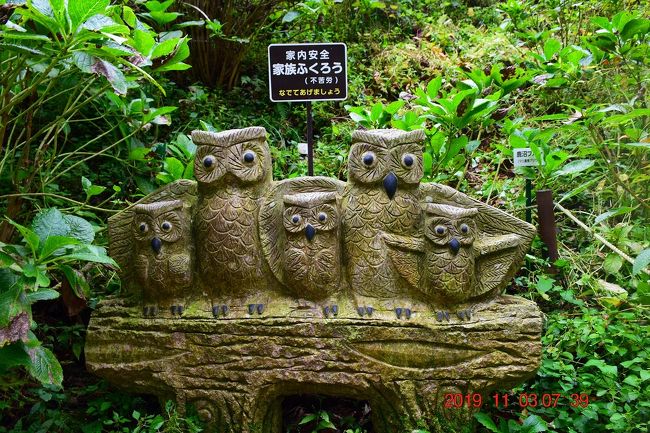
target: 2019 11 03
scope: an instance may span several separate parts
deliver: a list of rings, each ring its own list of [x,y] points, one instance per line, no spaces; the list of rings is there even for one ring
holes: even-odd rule
[[[589,404],[589,394],[583,393],[562,394],[560,393],[545,393],[541,394],[533,393],[523,393],[516,395],[496,393],[488,397],[484,398],[482,394],[478,393],[447,393],[443,395],[443,406],[448,409],[473,408],[478,408],[482,407],[484,403],[491,404],[498,408],[506,408],[512,405],[516,404],[520,407],[556,407],[560,405],[567,405],[578,408],[586,408]]]

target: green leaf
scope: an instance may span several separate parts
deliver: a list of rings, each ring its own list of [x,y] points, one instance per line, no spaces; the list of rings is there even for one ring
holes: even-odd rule
[[[617,374],[618,370],[616,366],[606,364],[603,360],[597,359],[591,359],[585,363],[584,367],[594,366],[600,370],[604,375],[615,377]]]
[[[156,44],[151,54],[151,58],[154,59],[168,55],[172,53],[181,39],[179,38],[174,38],[172,39],[168,39],[160,43]]]
[[[646,269],[647,269],[650,264],[650,248],[641,251],[638,255],[634,261],[633,266],[633,274],[637,274]]]
[[[61,294],[57,291],[52,289],[44,288],[45,289],[40,289],[34,292],[29,292],[26,296],[29,302],[32,303],[43,300],[50,300],[58,298]]]
[[[430,81],[427,85],[427,94],[429,98],[433,99],[437,99],[437,96],[439,91],[442,84],[442,76],[439,76],[439,77]]]
[[[481,412],[479,412],[474,415],[474,416],[479,423],[492,432],[496,433],[500,433],[501,432],[489,415]]]
[[[89,222],[82,218],[74,215],[64,215],[64,219],[67,224],[69,228],[66,236],[76,239],[83,243],[89,244],[93,242],[95,235],[94,230],[92,226]]]
[[[620,207],[603,213],[599,215],[595,218],[594,223],[597,224],[611,217],[617,216],[629,213],[635,209],[636,208],[630,207]]]
[[[430,174],[431,174],[433,163],[433,159],[430,153],[428,152],[424,152],[423,155],[423,169],[425,173]]]
[[[402,100],[398,100],[391,103],[387,105],[384,109],[388,114],[393,115],[399,111],[399,109],[403,107],[405,103],[406,102]]]
[[[164,166],[164,170],[168,173],[176,180],[181,179],[183,175],[184,167],[182,163],[178,159],[171,157],[165,158]]]
[[[0,374],[4,374],[10,368],[18,366],[28,366],[31,360],[23,348],[23,343],[17,342],[4,346],[0,346]]]
[[[625,40],[630,39],[634,36],[639,34],[641,38],[642,36],[650,31],[650,20],[644,19],[633,19],[626,23],[620,33],[621,37]]]
[[[34,256],[36,256],[36,252],[38,251],[40,240],[38,233],[30,229],[19,224],[9,220],[10,224],[17,228],[23,237],[26,243],[30,248]]]
[[[522,425],[526,429],[523,431],[529,432],[533,432],[535,433],[547,431],[547,426],[545,421],[544,421],[536,415],[529,415],[524,421]]]
[[[109,62],[102,59],[96,58],[94,63],[91,67],[91,71],[106,78],[109,82],[117,94],[124,95],[127,93],[127,86],[126,79],[121,70]]]
[[[43,384],[47,384],[57,386],[61,386],[63,378],[63,374],[61,366],[55,356],[50,350],[39,345],[34,348],[26,349],[30,359],[28,370],[33,377]]]
[[[136,29],[133,34],[134,49],[135,48],[146,57],[149,57],[152,49],[155,43],[155,40],[151,32],[147,31],[141,30]]]
[[[105,248],[92,245],[86,245],[86,246],[72,253],[57,257],[56,260],[67,260],[65,261],[75,260],[99,263],[108,264],[118,268],[118,265],[106,253]]]
[[[110,3],[110,0],[76,0],[68,2],[68,11],[70,18],[73,32],[77,29],[79,25],[92,16],[105,12]]]
[[[576,160],[572,161],[556,172],[555,175],[560,176],[571,174],[575,174],[586,170],[590,168],[594,165],[594,160],[582,159],[580,160]]]
[[[69,231],[69,227],[64,218],[63,214],[56,208],[48,208],[38,213],[32,222],[32,228],[42,243],[50,236],[67,236]]]
[[[300,16],[300,12],[296,11],[288,11],[284,16],[282,20],[283,23],[288,23],[293,21]]]
[[[561,43],[559,40],[552,38],[548,38],[544,44],[543,50],[545,59],[549,62],[553,57],[553,56],[561,50]]]
[[[372,106],[370,114],[370,118],[373,122],[377,122],[381,117],[383,113],[383,106],[384,105],[379,102],[378,102]]]
[[[316,419],[317,415],[315,414],[310,414],[305,416],[300,420],[299,425],[307,424],[315,419]]]
[[[603,267],[606,272],[610,274],[616,274],[621,268],[623,264],[623,259],[619,255],[614,253],[608,254],[603,263]]]
[[[87,299],[90,295],[90,288],[86,280],[81,272],[67,265],[61,265],[60,268],[64,274],[76,296],[81,299]]]
[[[60,253],[64,253],[63,248],[67,246],[77,245],[81,243],[80,241],[74,238],[69,237],[65,236],[53,235],[55,236],[49,236],[45,241],[39,255],[41,261],[49,257],[59,250]]]

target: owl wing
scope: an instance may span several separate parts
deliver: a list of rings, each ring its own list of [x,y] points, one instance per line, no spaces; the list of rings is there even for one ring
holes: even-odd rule
[[[144,204],[167,200],[179,199],[183,201],[185,207],[193,208],[197,200],[197,185],[195,181],[185,179],[181,179],[161,187],[125,209],[108,219],[109,239],[109,254],[120,266],[119,275],[123,284],[123,292],[129,295],[135,293],[133,272],[135,273],[133,255],[134,247],[133,243],[132,226],[135,213],[132,208],[138,204]]]
[[[288,179],[273,183],[262,201],[259,214],[259,236],[264,256],[270,268],[277,279],[284,284],[285,280],[283,269],[283,259],[285,251],[285,235],[282,217],[282,196],[289,194],[316,192],[333,192],[342,193],[345,183],[336,179],[318,176]]]
[[[189,254],[177,254],[170,257],[168,265],[168,269],[170,276],[177,285],[181,287],[185,287],[191,284],[192,279],[191,258]]]
[[[476,279],[475,292],[471,296],[477,296],[490,292],[495,293],[504,288],[520,267],[536,233],[535,227],[507,213],[472,198],[452,188],[434,183],[422,183],[419,188],[420,198],[424,202],[430,200],[434,203],[448,204],[468,208],[478,208],[478,214],[474,217],[480,234],[475,242],[477,250],[478,264],[476,271]]]
[[[420,288],[420,268],[419,270],[420,256],[424,253],[425,247],[425,241],[420,238],[391,234],[383,232],[380,234],[388,248],[388,255],[397,271],[409,285],[416,289]]]

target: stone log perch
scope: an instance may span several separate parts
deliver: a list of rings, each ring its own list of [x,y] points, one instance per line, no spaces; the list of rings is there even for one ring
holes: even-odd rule
[[[277,433],[281,431],[281,403],[284,396],[307,393],[367,400],[372,408],[372,422],[376,432],[406,432],[424,420],[436,431],[462,431],[472,424],[471,413],[457,409],[444,409],[444,393],[482,393],[485,399],[492,389],[513,386],[534,375],[540,361],[543,316],[534,303],[519,297],[503,296],[474,307],[473,319],[438,322],[434,317],[415,317],[409,321],[370,319],[341,315],[334,319],[271,316],[215,320],[211,318],[147,319],[139,317],[135,309],[125,308],[119,301],[107,302],[95,311],[88,330],[86,357],[89,370],[125,389],[175,399],[180,405],[195,404],[202,418],[217,432],[252,432]]]

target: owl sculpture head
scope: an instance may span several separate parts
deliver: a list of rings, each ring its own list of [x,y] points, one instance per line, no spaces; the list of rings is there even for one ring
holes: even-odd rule
[[[287,195],[283,196],[284,207],[283,222],[285,230],[288,234],[302,234],[307,241],[311,242],[318,233],[333,232],[339,227],[339,212],[335,192],[310,192]]]
[[[189,222],[185,220],[187,216],[181,200],[171,200],[145,204],[138,204],[134,206],[133,234],[141,249],[150,248],[154,257],[162,257],[167,246],[175,243],[185,235],[189,226]]]
[[[230,130],[216,133],[203,131],[192,131],[192,139],[197,146],[194,164],[194,174],[200,186],[219,186],[225,184],[248,185],[270,182],[272,173],[270,152],[266,139],[266,130],[262,127],[250,127],[248,128]]]
[[[349,157],[348,169],[351,182],[358,184],[372,185],[381,184],[389,198],[392,199],[399,188],[413,189],[418,185],[423,175],[422,149],[421,144],[425,137],[423,130],[407,131],[388,129],[380,129],[365,131],[355,131],[352,135],[352,145]]]
[[[440,248],[447,248],[454,255],[458,254],[460,250],[472,246],[477,234],[477,229],[475,221],[475,217],[479,211],[475,208],[464,208],[442,204],[426,203],[422,206],[425,213],[425,227],[424,229],[425,237],[436,246]]]

